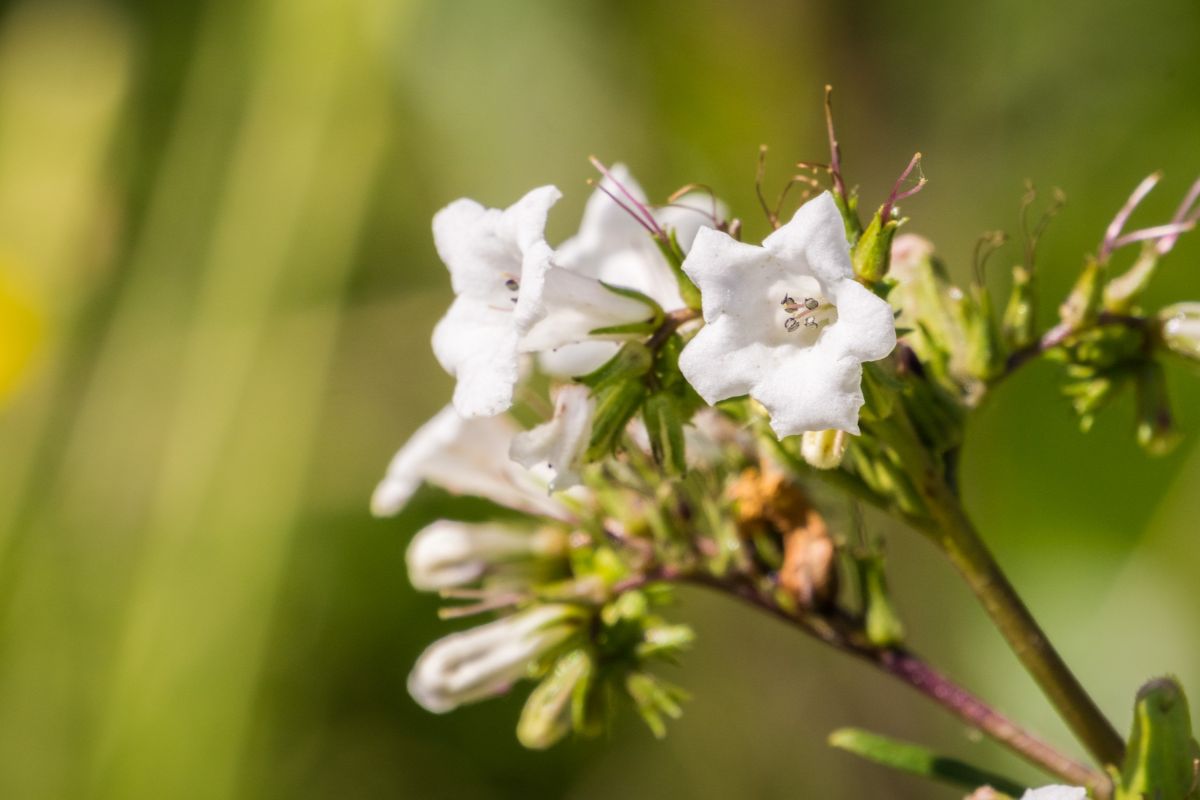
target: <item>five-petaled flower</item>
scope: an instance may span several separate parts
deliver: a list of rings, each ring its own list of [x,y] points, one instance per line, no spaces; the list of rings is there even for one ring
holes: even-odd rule
[[[812,430],[836,429],[858,434],[858,413],[862,403],[862,362],[885,358],[896,345],[895,325],[889,304],[855,281],[842,218],[831,195],[826,192],[802,206],[790,222],[769,235],[761,247],[741,243],[724,233],[711,229],[700,230],[682,268],[701,290],[705,326],[685,348],[679,361],[683,375],[709,404],[747,393],[768,409],[775,434],[784,437]]]

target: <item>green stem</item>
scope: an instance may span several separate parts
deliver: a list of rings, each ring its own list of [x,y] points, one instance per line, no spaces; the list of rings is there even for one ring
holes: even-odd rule
[[[939,475],[929,473],[921,488],[929,506],[931,522],[926,531],[963,577],[1016,655],[1081,743],[1101,764],[1121,764],[1124,756],[1124,741],[1063,660],[1006,577],[967,516],[958,499],[949,490]]]

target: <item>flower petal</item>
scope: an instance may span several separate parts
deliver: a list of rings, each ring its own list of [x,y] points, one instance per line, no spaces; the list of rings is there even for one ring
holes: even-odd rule
[[[452,403],[463,417],[493,416],[511,407],[514,388],[519,378],[518,333],[512,323],[512,312],[494,308],[469,296],[460,296],[454,301],[444,317],[435,326],[432,341],[435,356],[446,371],[457,379]]]
[[[711,228],[701,228],[682,266],[683,270],[701,289],[703,315],[706,322],[712,322],[722,315],[734,311],[746,303],[747,296],[759,291],[765,296],[766,290],[782,273],[780,265],[759,247],[739,242],[727,234]]]
[[[838,320],[820,333],[816,346],[836,358],[850,356],[860,361],[875,361],[890,355],[896,344],[895,320],[893,310],[887,302],[854,280],[843,280],[834,287],[832,302],[837,306]]]
[[[762,375],[775,368],[777,357],[766,344],[747,339],[734,320],[722,316],[700,330],[680,354],[679,365],[683,376],[709,405],[731,397],[747,394],[761,379]]]
[[[825,192],[801,206],[791,220],[766,238],[762,246],[788,263],[803,262],[811,274],[828,287],[853,275],[853,269],[843,220],[831,193]]]
[[[859,434],[858,413],[864,401],[861,386],[862,369],[860,363],[852,358],[835,359],[825,358],[812,349],[791,351],[770,374],[753,387],[750,394],[767,408],[771,415],[771,427],[780,438],[801,434],[806,431],[835,429]]]

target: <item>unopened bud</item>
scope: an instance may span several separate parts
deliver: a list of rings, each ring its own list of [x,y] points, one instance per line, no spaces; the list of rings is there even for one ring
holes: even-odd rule
[[[408,680],[409,693],[422,707],[434,713],[445,713],[459,706],[504,693],[519,679],[525,676],[533,663],[577,632],[581,614],[577,607],[560,604],[538,605],[483,625],[444,637],[427,648],[414,666]]]
[[[685,692],[650,674],[639,672],[632,672],[626,677],[625,688],[643,719],[656,737],[662,739],[666,734],[666,726],[664,716],[677,720],[683,713],[679,702],[687,698]]]
[[[1161,364],[1149,360],[1142,368],[1137,380],[1137,442],[1149,455],[1164,455],[1172,450],[1179,442],[1180,434],[1174,427],[1166,386],[1165,374]]]
[[[1002,328],[1004,342],[1010,349],[1018,349],[1031,345],[1036,337],[1036,297],[1034,272],[1019,265],[1012,268],[1012,291],[1004,313]]]
[[[1089,258],[1085,264],[1084,269],[1067,298],[1060,307],[1059,312],[1062,322],[1074,329],[1094,322],[1100,310],[1103,293],[1105,270],[1103,265],[1094,258]]]
[[[800,452],[805,461],[812,467],[824,470],[837,468],[841,463],[845,453],[849,434],[841,430],[806,431],[801,438]]]
[[[417,590],[432,591],[461,586],[475,582],[494,568],[504,564],[541,557],[561,557],[567,550],[567,537],[564,532],[551,528],[534,531],[522,530],[494,523],[472,524],[449,520],[439,520],[418,532],[411,541],[405,555],[410,582]]]
[[[593,670],[592,659],[585,650],[579,648],[558,659],[549,673],[530,695],[525,704],[517,726],[517,739],[527,748],[538,750],[549,748],[569,733],[572,728],[573,708],[576,704],[583,704]]]
[[[1161,333],[1163,343],[1171,352],[1200,362],[1200,302],[1183,302],[1167,307],[1160,312],[1159,318],[1162,322]]]
[[[1193,737],[1187,699],[1178,681],[1170,676],[1150,681],[1139,690],[1134,711],[1134,719],[1125,762],[1122,768],[1118,797],[1134,798],[1192,798],[1196,787],[1196,766],[1200,751]]]

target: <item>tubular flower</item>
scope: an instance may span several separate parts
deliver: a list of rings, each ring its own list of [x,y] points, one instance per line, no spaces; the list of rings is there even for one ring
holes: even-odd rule
[[[702,291],[705,326],[685,348],[679,360],[681,372],[709,404],[747,393],[768,409],[775,434],[784,437],[812,430],[836,429],[858,434],[858,412],[864,401],[861,387],[862,363],[887,357],[897,340],[892,312],[888,304],[855,281],[842,219],[828,191],[802,206],[790,222],[772,233],[760,247],[742,243],[714,229],[701,229],[682,267]]]
[[[578,610],[568,605],[540,605],[440,639],[425,650],[413,668],[408,681],[409,692],[421,706],[434,713],[444,713],[463,705],[503,693],[526,674],[532,663],[577,632]]]
[[[492,569],[525,559],[562,555],[567,549],[566,535],[549,527],[538,531],[521,530],[495,523],[466,523],[449,520],[438,520],[417,533],[411,541],[405,554],[410,582],[417,590],[434,591],[471,584],[483,577]]]
[[[464,419],[449,405],[423,425],[395,455],[372,497],[371,510],[377,516],[389,516],[399,512],[423,481],[451,492],[482,497],[512,509],[559,518],[567,516],[565,508],[547,495],[544,485],[508,457],[511,444],[519,429],[512,420],[504,416]]]
[[[553,185],[533,190],[505,210],[487,209],[471,199],[459,199],[440,211],[432,221],[436,249],[449,270],[456,299],[435,328],[432,340],[434,353],[445,370],[458,379],[452,402],[462,416],[493,416],[511,407],[514,387],[519,378],[519,340],[543,313],[542,294],[545,276],[553,252],[543,237],[548,210],[562,195]]]

